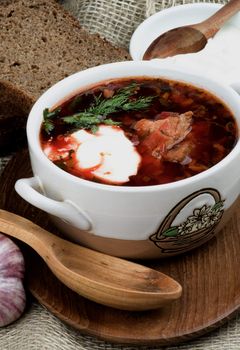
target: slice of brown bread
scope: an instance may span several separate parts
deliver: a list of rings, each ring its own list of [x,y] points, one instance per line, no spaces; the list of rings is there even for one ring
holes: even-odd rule
[[[32,98],[9,82],[0,81],[0,156],[6,155],[13,151],[17,149],[25,143],[25,125],[26,117],[30,108],[32,104]]]
[[[0,80],[10,82],[26,96],[26,100],[34,102],[47,88],[56,82],[73,73],[90,67],[106,63],[117,61],[129,60],[131,58],[125,49],[115,47],[111,44],[97,35],[90,34],[80,26],[78,20],[74,18],[59,4],[53,0],[0,0]],[[10,121],[4,123],[4,119],[9,119],[9,111],[1,116],[0,133],[1,137],[6,140],[5,131],[9,136]],[[26,106],[20,105],[19,108],[26,112],[25,119],[31,104],[27,103]],[[13,112],[16,125],[13,129],[17,129],[17,115]],[[23,114],[21,112],[18,117]],[[0,144],[4,144],[3,140]]]
[[[51,85],[57,81],[73,73],[86,68],[105,63],[130,59],[126,50],[115,47],[111,44],[97,35],[90,34],[81,27],[78,21],[65,11],[61,5],[52,0],[3,0],[0,4],[0,79],[7,80],[17,85],[36,98]]]

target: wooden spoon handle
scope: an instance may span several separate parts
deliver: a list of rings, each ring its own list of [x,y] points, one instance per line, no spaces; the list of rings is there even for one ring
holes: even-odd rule
[[[73,244],[57,237],[28,220],[12,213],[0,209],[0,231],[21,240],[33,248],[45,261],[49,267],[59,280],[74,291],[83,296],[98,303],[121,309],[132,310],[144,310],[157,308],[175,300],[181,296],[182,288],[175,280],[157,271],[138,264],[90,250],[90,249]]]
[[[51,248],[54,243],[56,243],[56,239],[54,235],[28,220],[22,217],[7,211],[0,209],[0,232],[4,233],[12,237],[16,238],[32,247],[40,256],[44,257],[45,253],[51,252]]]
[[[214,36],[218,31],[225,23],[228,19],[229,19],[236,13],[240,10],[240,0],[230,0],[230,1],[213,15],[204,21],[200,23],[193,25],[190,26],[200,31],[204,34],[207,39]]]

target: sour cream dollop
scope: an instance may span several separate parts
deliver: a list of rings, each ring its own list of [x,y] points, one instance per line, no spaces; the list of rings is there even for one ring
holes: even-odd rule
[[[101,125],[96,133],[93,134],[85,130],[80,130],[72,134],[72,137],[76,139],[79,144],[78,148],[76,152],[77,166],[80,169],[87,169],[92,168],[92,172],[96,178],[108,183],[121,184],[129,181],[129,177],[137,174],[137,173],[141,158],[133,144],[125,135],[121,127]]]
[[[69,157],[69,151],[73,151],[72,157],[75,173],[79,170],[79,175],[84,173],[88,174],[91,173],[94,177],[102,182],[112,184],[122,184],[128,182],[130,176],[136,175],[141,161],[141,157],[133,144],[126,136],[124,132],[120,127],[116,126],[100,125],[98,130],[96,133],[92,133],[85,130],[79,130],[67,136],[60,140],[60,147],[57,139],[56,142],[52,141],[45,145],[44,152],[50,160],[55,161]]]

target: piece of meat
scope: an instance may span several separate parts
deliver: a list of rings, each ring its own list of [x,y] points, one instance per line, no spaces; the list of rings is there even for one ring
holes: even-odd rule
[[[180,163],[185,165],[191,162],[192,159],[189,156],[190,153],[193,147],[193,146],[190,140],[185,140],[176,145],[171,149],[165,152],[162,156],[164,159],[165,160],[172,162],[175,162]]]
[[[155,120],[141,119],[135,124],[134,129],[136,130],[139,137],[144,137],[148,135],[152,132],[156,130],[157,130],[164,125],[167,120],[168,123],[168,118],[171,117],[179,117],[179,113],[174,112],[170,112],[166,111],[167,112],[162,112],[158,114],[155,118]]]
[[[161,132],[158,130],[151,132],[141,143],[140,141],[140,151],[144,153],[147,152],[147,153],[152,155],[156,158],[160,159],[163,153],[167,150],[167,146],[169,141],[169,137],[165,135]]]
[[[176,112],[164,111],[162,112],[157,115],[156,114],[155,120],[164,119],[165,119],[169,117],[178,117],[179,115],[180,114]]]
[[[138,136],[142,138],[143,136],[143,138],[150,134],[152,130],[152,128],[155,122],[147,119],[141,119],[135,124],[134,129],[135,129]]]
[[[146,119],[142,119],[137,122],[134,127],[137,133],[141,140],[141,152],[149,152],[156,158],[160,159],[165,152],[171,149],[176,145],[183,141],[191,130],[192,119],[193,113],[190,111],[182,114],[178,114],[174,113],[174,115],[170,112],[164,112],[169,113],[167,118],[158,120],[152,121]]]
[[[187,112],[185,113],[178,115],[180,116],[170,117],[163,120],[168,121],[168,123],[164,122],[160,128],[160,131],[169,137],[168,145],[167,147],[168,149],[175,145],[177,143],[181,142],[191,130],[192,119],[193,113],[191,112]]]

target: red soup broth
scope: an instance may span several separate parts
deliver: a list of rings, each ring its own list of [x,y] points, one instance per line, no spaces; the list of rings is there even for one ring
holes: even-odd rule
[[[133,144],[141,159],[136,175],[130,176],[128,181],[119,184],[123,186],[144,186],[164,184],[169,183],[190,177],[200,173],[210,168],[227,156],[237,142],[238,136],[237,124],[231,111],[221,100],[209,92],[186,83],[156,78],[140,77],[107,81],[80,92],[65,101],[49,112],[41,128],[40,135],[41,144],[43,150],[50,145],[53,156],[48,158],[55,164],[70,174],[92,181],[107,183],[94,176],[92,168],[80,169],[76,166],[77,162],[75,157],[76,149],[69,140],[72,133],[82,128],[94,135],[101,124],[101,120],[112,120],[105,123],[113,128],[121,128],[126,136]],[[90,124],[86,123],[82,126],[77,123],[65,123],[64,118],[88,112],[94,106],[102,101],[109,102],[97,117],[100,121],[96,126],[92,121],[92,115],[87,116]],[[107,110],[107,105],[117,103],[114,98],[130,86],[131,91],[124,103],[111,111]],[[143,98],[149,98],[146,106],[137,105],[136,110],[129,110],[127,103],[136,103]],[[124,105],[124,110],[120,109]]]

